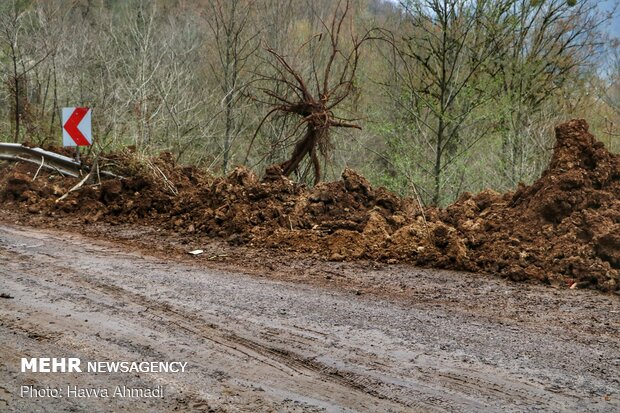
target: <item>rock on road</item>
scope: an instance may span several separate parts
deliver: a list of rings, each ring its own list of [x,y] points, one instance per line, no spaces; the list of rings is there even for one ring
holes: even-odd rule
[[[620,298],[602,293],[514,283],[478,275],[421,269],[405,266],[387,266],[372,276],[396,279],[410,292],[394,298],[372,293],[357,295],[351,291],[236,273],[144,254],[112,242],[89,239],[81,235],[0,223],[0,304],[0,412],[110,411],[301,412],[433,412],[620,411]],[[75,357],[90,361],[187,361],[187,373],[20,373],[21,357]],[[162,386],[164,398],[78,397],[20,397],[21,386],[64,389],[68,386],[112,389],[120,385],[138,388]],[[331,263],[316,263],[326,269]]]

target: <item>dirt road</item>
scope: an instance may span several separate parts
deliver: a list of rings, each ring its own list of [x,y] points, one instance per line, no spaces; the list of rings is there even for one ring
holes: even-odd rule
[[[122,245],[63,232],[0,223],[0,293],[14,298],[0,298],[0,410],[13,412],[104,411],[307,412],[338,411],[381,412],[620,411],[620,299],[593,291],[572,290],[513,283],[477,275],[394,266],[346,276],[362,280],[368,288],[361,290],[280,280],[266,273],[260,277],[147,255]],[[177,361],[189,363],[185,373],[20,373],[21,357],[72,357],[96,361]],[[68,386],[111,389],[123,385],[134,388],[162,386],[164,398],[89,397],[20,397],[21,386],[64,389]],[[336,263],[316,262],[315,274],[333,274]],[[378,279],[400,287],[401,294],[386,294]]]

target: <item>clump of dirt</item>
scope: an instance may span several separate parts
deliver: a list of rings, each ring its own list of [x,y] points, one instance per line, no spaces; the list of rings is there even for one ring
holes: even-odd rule
[[[3,163],[0,178],[0,201],[7,203],[24,203],[30,213],[39,213],[49,216],[61,217],[68,214],[83,216],[87,224],[104,218],[111,223],[117,221],[143,223],[150,221],[159,222],[177,202],[178,194],[204,184],[208,177],[193,167],[178,167],[169,153],[164,153],[154,158],[148,158],[127,150],[98,159],[100,169],[109,171],[126,178],[122,179],[105,180],[105,176],[98,176],[94,167],[90,178],[77,190],[69,192],[82,178],[63,177],[42,170],[37,174],[37,166],[24,163],[15,164]],[[84,164],[92,163],[93,159],[89,157],[83,157]],[[63,195],[67,195],[65,199],[59,200]]]
[[[537,279],[544,282],[564,281],[567,285],[581,287],[590,286],[606,290],[619,290],[620,279],[620,156],[612,154],[588,132],[586,120],[573,120],[556,127],[556,141],[550,164],[539,180],[530,186],[521,185],[515,192],[501,195],[488,190],[474,196],[466,193],[459,201],[442,212],[442,219],[458,230],[465,242],[470,258],[479,270],[501,274],[514,280]]]
[[[0,181],[0,199],[6,205],[25,206],[29,213],[58,217],[80,215],[84,224],[101,221],[114,225],[120,222],[154,226],[171,234],[191,234],[222,238],[234,245],[244,244],[311,254],[334,260],[370,259],[391,262],[402,261],[424,266],[495,273],[514,280],[536,279],[542,282],[620,291],[620,157],[610,153],[590,135],[586,121],[574,120],[557,127],[554,152],[549,167],[532,186],[521,185],[514,193],[501,194],[488,190],[475,195],[465,194],[448,209],[422,208],[412,199],[399,197],[382,188],[373,188],[366,178],[347,168],[339,181],[319,184],[310,189],[283,176],[278,165],[268,168],[262,180],[248,168],[238,167],[226,177],[213,178],[195,168],[176,165],[171,155],[166,153],[154,158],[143,157],[130,150],[108,155],[100,160],[100,166],[126,179],[92,180],[60,201],[57,200],[79,181],[43,172],[33,181],[35,169],[28,165],[4,165]]]

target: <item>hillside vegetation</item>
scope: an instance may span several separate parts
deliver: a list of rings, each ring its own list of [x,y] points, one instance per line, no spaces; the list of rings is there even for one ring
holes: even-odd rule
[[[295,182],[336,179],[347,166],[360,172],[374,185],[382,185],[399,194],[419,198],[425,205],[449,205],[466,192],[515,190],[519,182],[532,183],[547,166],[553,145],[553,126],[573,117],[588,118],[591,130],[613,154],[618,152],[620,115],[620,53],[605,31],[612,20],[593,0],[570,2],[563,0],[431,0],[392,2],[377,0],[330,1],[230,0],[162,1],[62,0],[7,0],[0,3],[0,140],[46,145],[60,143],[60,107],[92,106],[96,152],[116,150],[130,144],[143,154],[171,153],[174,159],[222,176],[241,164],[261,175],[269,165],[281,164]],[[327,134],[304,135],[304,122],[321,131],[322,113],[356,127],[334,128]],[[285,106],[298,90],[298,74],[311,98],[304,96]],[[297,103],[319,103],[311,119]],[[304,136],[314,139],[311,148],[301,141]]]

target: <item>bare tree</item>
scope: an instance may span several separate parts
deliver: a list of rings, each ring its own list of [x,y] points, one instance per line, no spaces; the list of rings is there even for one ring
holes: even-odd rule
[[[32,108],[31,121],[25,124],[29,139],[38,138],[38,143],[51,142],[58,138],[60,127],[59,77],[59,56],[62,50],[66,50],[66,38],[69,28],[67,24],[71,11],[61,0],[48,0],[34,3],[31,11],[25,20],[24,26],[29,35],[42,40],[27,43],[23,49],[24,53],[29,56],[50,56],[33,69],[29,77],[30,101]],[[73,28],[72,33],[77,31]]]
[[[431,187],[426,189],[434,205],[439,204],[444,187],[446,170],[484,136],[485,130],[481,128],[475,136],[464,134],[465,129],[471,128],[479,122],[474,116],[477,110],[490,99],[490,90],[482,85],[488,80],[484,73],[485,65],[497,51],[497,41],[506,36],[506,30],[494,23],[507,7],[506,2],[453,0],[425,0],[419,2],[409,1],[402,4],[405,10],[404,21],[407,25],[407,32],[402,41],[394,41],[398,52],[395,66],[400,68],[392,74],[401,90],[392,90],[392,95],[405,122],[410,124],[410,133],[417,151],[429,151],[432,158],[430,168],[420,165],[432,179]]]
[[[544,129],[544,123],[548,120],[546,114],[550,100],[565,98],[561,92],[567,85],[574,90],[585,72],[594,67],[601,48],[606,42],[601,30],[610,20],[611,14],[598,12],[598,2],[590,0],[571,2],[564,0],[529,1],[523,0],[512,0],[498,23],[510,29],[511,35],[496,40],[498,53],[488,66],[495,75],[498,87],[495,101],[502,110],[500,117],[502,136],[502,172],[510,187],[525,179],[537,176],[540,171],[533,171],[529,168],[532,162],[529,131]],[[539,118],[535,113],[542,113]],[[540,148],[534,148],[540,153]]]
[[[145,0],[135,0],[123,4],[124,8],[117,21],[112,21],[108,34],[117,50],[118,56],[115,67],[119,91],[124,97],[126,107],[133,113],[136,125],[135,144],[140,147],[150,145],[154,132],[157,128],[156,121],[162,119],[157,116],[164,110],[164,105],[156,86],[156,78],[161,75],[164,57],[169,50],[166,46],[167,39],[163,35],[160,24],[162,15],[156,3]]]
[[[614,111],[616,115],[620,116],[620,39],[616,39],[608,48],[608,53],[611,58],[608,63],[602,84],[598,86],[598,93],[607,105]]]
[[[27,91],[26,87],[27,83],[27,75],[47,58],[54,51],[50,48],[44,55],[35,60],[29,58],[22,53],[22,42],[25,37],[25,32],[24,22],[29,12],[27,2],[15,0],[11,0],[11,2],[3,5],[4,10],[0,11],[0,26],[1,34],[0,41],[8,52],[7,53],[11,63],[11,71],[9,77],[5,81],[9,89],[9,94],[12,99],[11,112],[14,129],[14,141],[18,143],[20,136],[20,128],[23,116],[25,115],[28,106]]]
[[[210,16],[206,19],[214,39],[216,61],[211,63],[212,75],[217,78],[223,96],[221,100],[224,108],[224,139],[222,147],[222,173],[227,173],[231,158],[232,145],[243,126],[239,120],[238,103],[251,79],[251,71],[246,70],[246,66],[260,45],[258,40],[259,30],[254,27],[257,21],[253,20],[254,0],[209,0]]]
[[[167,120],[161,133],[160,139],[163,146],[172,150],[181,159],[198,163],[204,158],[206,147],[212,135],[217,116],[222,110],[213,104],[216,100],[215,88],[204,82],[203,73],[194,69],[205,65],[205,61],[200,52],[207,34],[199,29],[202,21],[190,8],[185,14],[169,18],[165,28],[169,41],[165,46],[168,50],[162,65],[162,74],[156,78],[155,84],[165,108],[164,114]]]

